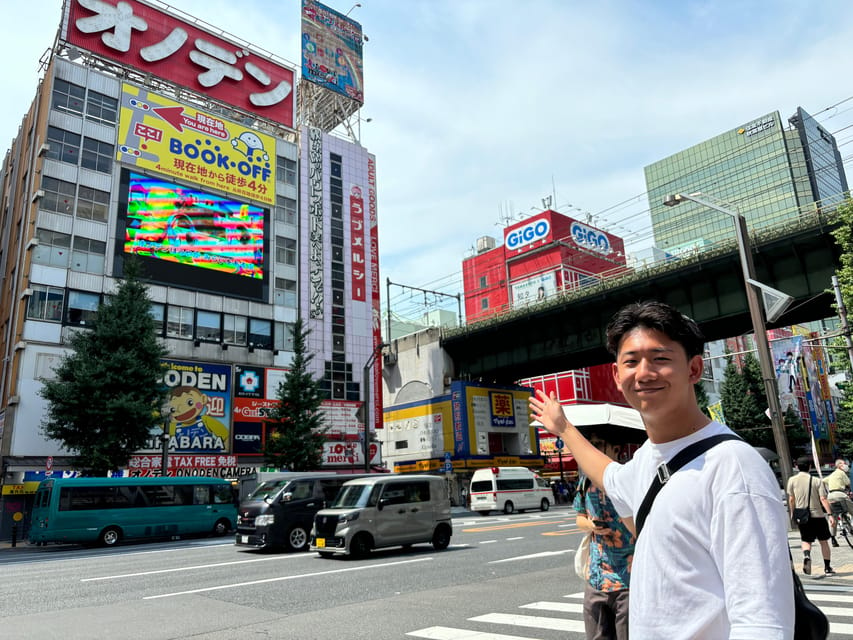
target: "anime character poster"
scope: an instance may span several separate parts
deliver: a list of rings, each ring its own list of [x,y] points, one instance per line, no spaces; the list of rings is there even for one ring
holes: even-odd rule
[[[164,360],[166,367],[164,374],[164,383],[168,390],[166,405],[170,419],[168,431],[170,437],[169,448],[170,453],[220,453],[229,451],[231,427],[231,365],[170,360]]]

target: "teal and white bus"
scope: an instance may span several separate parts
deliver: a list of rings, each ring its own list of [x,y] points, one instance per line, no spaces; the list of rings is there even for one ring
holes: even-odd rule
[[[186,477],[124,478],[88,477],[47,479],[41,482],[35,496],[29,536],[30,543],[96,543],[110,547],[123,539],[165,537],[208,533],[222,536],[235,528],[237,512],[231,484],[224,479]]]

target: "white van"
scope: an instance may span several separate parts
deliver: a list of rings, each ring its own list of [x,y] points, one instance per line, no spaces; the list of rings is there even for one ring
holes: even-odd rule
[[[553,497],[553,493],[548,482],[537,474],[524,467],[493,467],[474,471],[470,489],[470,498],[471,510],[487,515],[494,510],[500,510],[507,514],[528,509],[540,509],[548,512]]]
[[[366,556],[372,549],[401,545],[405,547],[418,543],[431,543],[436,550],[447,549],[452,535],[451,506],[446,483],[443,477],[423,475],[366,477],[345,482],[331,506],[316,513],[312,530],[310,549],[325,557],[339,555]]]

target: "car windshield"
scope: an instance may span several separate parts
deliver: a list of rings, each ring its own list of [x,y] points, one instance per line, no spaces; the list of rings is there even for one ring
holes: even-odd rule
[[[333,508],[343,508],[362,507],[367,505],[371,490],[371,485],[363,484],[343,485],[330,507]]]
[[[271,500],[284,487],[292,481],[288,480],[278,480],[276,481],[266,481],[261,483],[251,492],[247,498],[247,500],[254,501]]]

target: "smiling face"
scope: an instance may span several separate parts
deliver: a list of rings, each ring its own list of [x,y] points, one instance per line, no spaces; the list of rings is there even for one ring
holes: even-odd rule
[[[613,365],[614,379],[629,404],[641,414],[650,438],[654,442],[664,442],[686,435],[708,421],[698,408],[693,387],[701,378],[703,363],[701,355],[688,358],[683,346],[659,331],[642,327],[636,327],[625,334],[619,345],[616,361]]]

